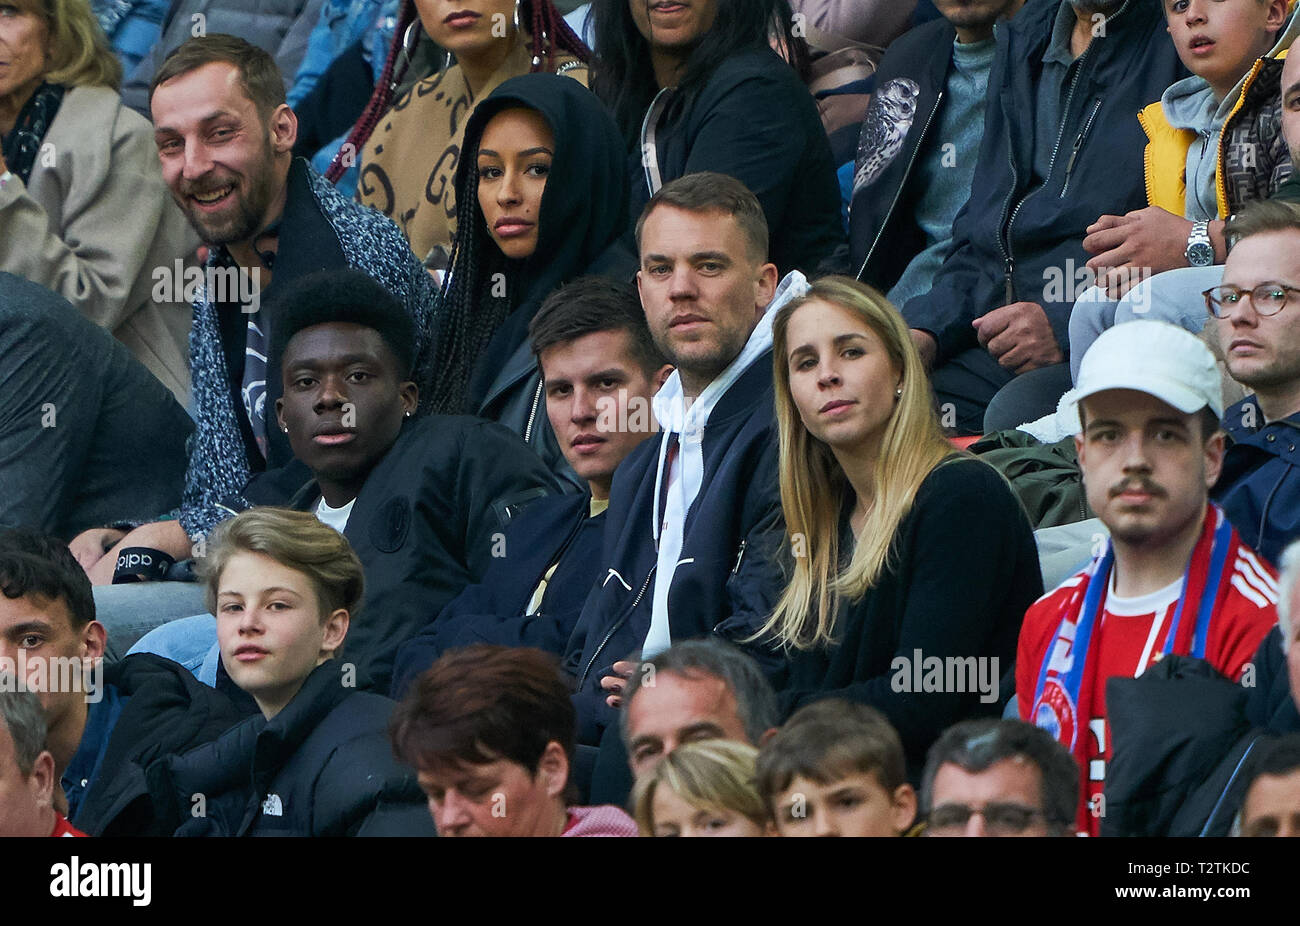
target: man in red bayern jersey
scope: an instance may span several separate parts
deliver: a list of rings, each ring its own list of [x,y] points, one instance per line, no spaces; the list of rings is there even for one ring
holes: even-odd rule
[[[1112,758],[1105,699],[1106,679],[1116,676],[1135,677],[1167,653],[1200,657],[1234,682],[1276,620],[1277,577],[1239,537],[1220,509],[1208,501],[1208,489],[1218,477],[1224,453],[1220,377],[1212,354],[1196,336],[1166,323],[1142,320],[1115,326],[1097,339],[1083,359],[1076,389],[1082,432],[1075,439],[1088,501],[1110,533],[1109,542],[1100,537],[1090,565],[1029,607],[1018,644],[1017,692],[1020,717],[1050,732],[1078,760],[1082,783],[1077,823],[1080,833],[1099,834],[1107,764]]]

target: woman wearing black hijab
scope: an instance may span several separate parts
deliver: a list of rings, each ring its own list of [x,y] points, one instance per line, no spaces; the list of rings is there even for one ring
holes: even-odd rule
[[[449,265],[441,296],[441,317],[436,343],[433,409],[443,413],[471,413],[500,422],[523,436],[556,473],[582,486],[565,462],[547,420],[540,373],[527,341],[527,325],[548,294],[573,278],[592,273],[629,280],[636,269],[636,258],[618,241],[627,228],[627,180],[622,141],[614,122],[594,95],[572,79],[539,73],[509,79],[482,101],[469,118],[456,177],[456,194],[460,212]]]

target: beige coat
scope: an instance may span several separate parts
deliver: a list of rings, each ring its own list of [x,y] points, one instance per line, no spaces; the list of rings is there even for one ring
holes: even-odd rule
[[[91,320],[112,332],[184,405],[189,400],[188,335],[192,314],[174,268],[178,258],[192,265],[199,240],[163,182],[150,124],[140,115],[123,107],[116,91],[102,87],[70,87],[48,131],[27,185],[14,177],[0,191],[0,268],[61,294]],[[155,289],[167,299],[154,302]]]

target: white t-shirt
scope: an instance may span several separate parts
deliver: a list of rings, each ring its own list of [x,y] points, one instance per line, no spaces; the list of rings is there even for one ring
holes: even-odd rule
[[[352,509],[355,502],[355,498],[343,506],[336,508],[329,506],[322,496],[315,507],[314,513],[321,522],[333,528],[340,533],[344,532]]]

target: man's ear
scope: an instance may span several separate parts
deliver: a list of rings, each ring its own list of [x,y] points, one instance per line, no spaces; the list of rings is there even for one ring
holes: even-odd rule
[[[1266,29],[1273,33],[1276,40],[1276,34],[1283,26],[1287,18],[1287,0],[1271,0],[1266,21]]]
[[[296,142],[298,130],[298,120],[293,110],[286,103],[279,105],[271,115],[269,126],[273,151],[277,154],[285,154],[291,151]]]
[[[282,431],[287,431],[287,425],[283,416],[284,402],[283,398],[277,398],[275,404],[275,413],[277,422]]]
[[[774,726],[769,728],[761,734],[758,741],[755,745],[760,749],[768,743],[778,732],[778,728]]]
[[[332,657],[342,646],[350,625],[350,613],[345,609],[337,609],[326,618],[324,628],[325,632],[321,644],[321,650],[327,657]]]
[[[52,754],[47,750],[43,750],[37,757],[30,777],[34,794],[38,804],[43,808],[47,807],[54,809],[55,766]]]
[[[779,278],[778,268],[773,263],[765,263],[759,269],[756,285],[756,317],[761,317],[774,297]]]
[[[398,388],[404,412],[414,414],[418,406],[419,394],[419,387],[413,380],[400,383]]]
[[[904,783],[895,790],[892,798],[893,804],[894,826],[900,835],[907,832],[916,818],[918,803],[916,792],[910,784]]]
[[[1220,430],[1210,437],[1205,446],[1205,475],[1207,488],[1212,488],[1218,480],[1221,472],[1226,448],[1226,435]]]
[[[541,776],[547,795],[551,797],[562,797],[568,785],[569,771],[569,762],[563,746],[557,741],[548,742],[539,761],[537,774]]]
[[[103,624],[96,620],[90,620],[81,631],[80,654],[82,660],[92,662],[102,657],[105,653],[107,632]]]
[[[664,364],[652,377],[653,388],[652,393],[657,393],[663,386],[667,379],[676,368],[670,364]]]
[[[1081,433],[1073,435],[1078,465],[1081,473],[1085,473],[1085,451],[1086,443]]]

